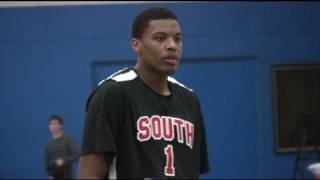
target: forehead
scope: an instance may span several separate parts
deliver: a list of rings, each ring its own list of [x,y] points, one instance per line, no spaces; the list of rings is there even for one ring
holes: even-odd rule
[[[54,119],[50,120],[49,124],[60,124],[60,121],[57,119]]]
[[[158,20],[151,20],[148,25],[146,29],[145,28],[145,33],[150,33],[152,34],[158,32],[164,32],[170,34],[174,34],[181,33],[180,27],[178,22],[176,20],[170,19],[160,19]]]

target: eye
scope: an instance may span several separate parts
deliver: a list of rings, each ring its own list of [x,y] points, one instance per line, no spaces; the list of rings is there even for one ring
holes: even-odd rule
[[[175,38],[176,43],[177,42],[181,42],[182,41],[182,37],[178,36],[176,37]]]
[[[164,41],[165,39],[165,37],[163,36],[159,36],[155,37],[156,40],[160,42]]]

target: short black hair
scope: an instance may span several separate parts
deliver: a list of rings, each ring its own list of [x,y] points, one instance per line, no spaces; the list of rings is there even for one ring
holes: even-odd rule
[[[145,10],[139,13],[135,19],[132,25],[132,38],[136,38],[139,39],[141,38],[144,31],[148,25],[151,20],[168,19],[178,20],[178,19],[174,13],[168,9],[166,8],[158,7],[154,7]]]
[[[48,123],[48,124],[52,123],[50,122],[54,120],[60,121],[59,122],[62,126],[64,123],[63,119],[59,116],[57,115],[53,115],[49,118]]]

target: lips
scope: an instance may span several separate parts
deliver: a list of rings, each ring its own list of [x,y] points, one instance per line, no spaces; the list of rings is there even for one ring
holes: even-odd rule
[[[164,57],[164,62],[169,65],[177,65],[178,61],[178,56],[172,55],[173,56],[168,56]]]

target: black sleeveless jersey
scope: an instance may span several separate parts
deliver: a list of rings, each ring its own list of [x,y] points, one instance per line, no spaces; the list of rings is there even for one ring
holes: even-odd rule
[[[168,84],[171,91],[171,96],[164,96],[154,91],[141,80],[136,70],[131,68],[120,71],[110,76],[106,79],[99,83],[99,85],[91,94],[87,102],[85,126],[83,135],[82,148],[82,155],[97,153],[102,153],[106,154],[110,178],[198,178],[200,173],[204,173],[209,170],[208,161],[205,131],[199,102],[197,96],[194,92],[175,80],[174,78],[168,77]]]

